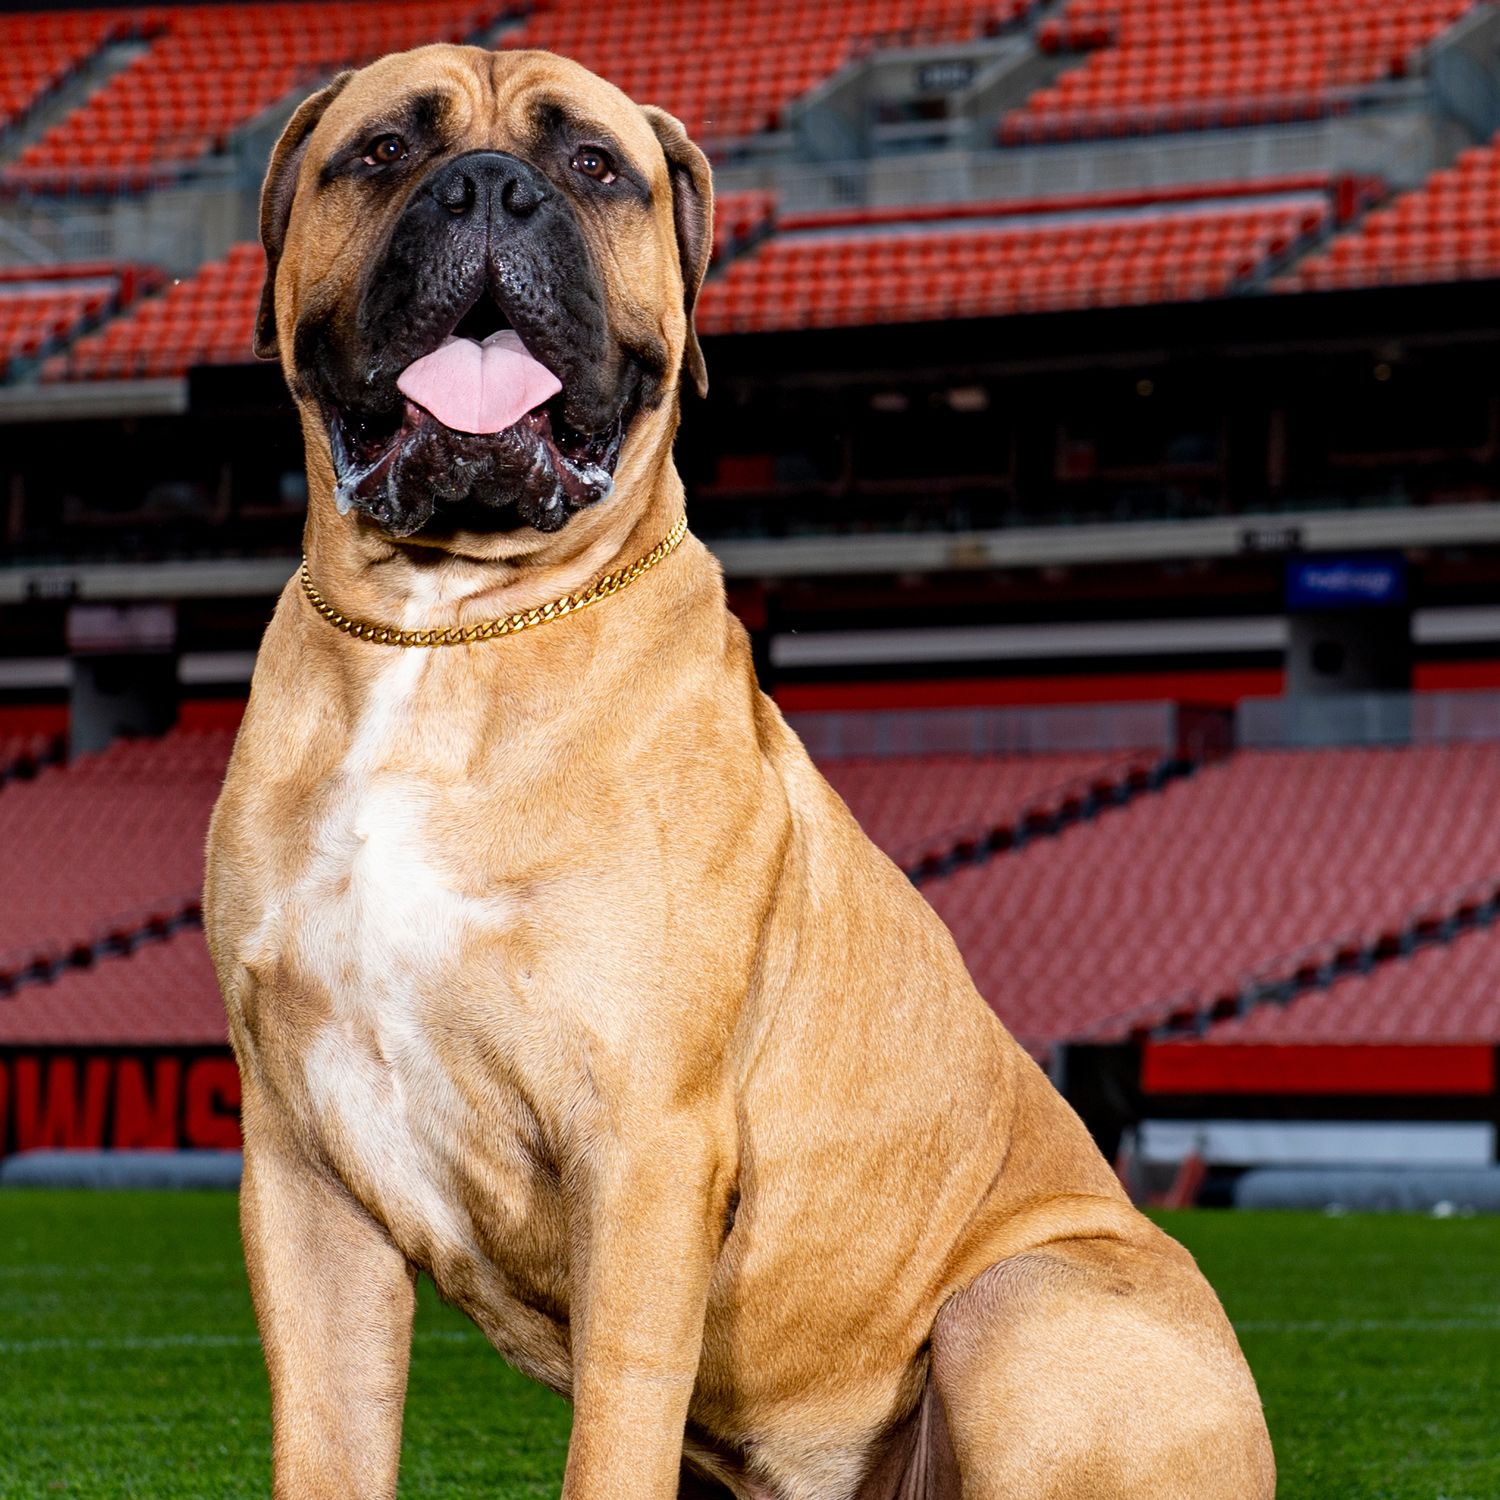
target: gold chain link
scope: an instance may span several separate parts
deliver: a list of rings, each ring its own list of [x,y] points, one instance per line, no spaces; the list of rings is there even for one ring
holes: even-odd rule
[[[299,574],[303,590],[312,607],[333,626],[355,638],[379,644],[407,647],[434,647],[474,643],[513,634],[559,619],[619,592],[670,555],[687,534],[686,514],[682,515],[669,533],[649,552],[628,566],[601,576],[581,592],[564,595],[541,606],[475,625],[410,630],[358,621],[343,615],[326,601],[312,581],[305,557]]]

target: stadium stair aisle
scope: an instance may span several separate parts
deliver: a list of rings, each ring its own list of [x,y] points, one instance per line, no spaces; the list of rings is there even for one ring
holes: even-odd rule
[[[1436,892],[1491,879],[1500,867],[1500,825],[1473,814],[1500,793],[1500,745],[1456,745],[1413,749],[1244,752],[1055,840],[1035,841],[1013,856],[960,870],[922,889],[953,931],[980,988],[1013,1032],[1036,1052],[1082,1034],[1103,1042],[1158,1022],[1194,995],[1200,1004],[1237,991],[1242,978],[1277,955],[1298,953],[1339,934],[1393,933]]]
[[[1221,0],[1068,0],[1061,13],[1038,27],[1038,44],[1049,52],[1086,54],[1083,61],[1004,116],[997,131],[1001,143],[1012,144],[1273,123],[1326,116],[1350,108],[1362,89],[1410,73],[1421,51],[1470,11],[1478,0],[1333,0],[1311,7],[1298,0],[1246,0],[1230,5]]]

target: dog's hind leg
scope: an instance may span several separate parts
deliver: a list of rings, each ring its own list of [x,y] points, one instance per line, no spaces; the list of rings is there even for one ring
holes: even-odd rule
[[[1275,1487],[1274,1465],[1258,1394],[1221,1307],[1185,1250],[1147,1225],[1138,1239],[1095,1238],[1057,1241],[997,1263],[945,1304],[935,1324],[932,1343],[933,1372],[961,1478],[963,1500],[1271,1500]]]

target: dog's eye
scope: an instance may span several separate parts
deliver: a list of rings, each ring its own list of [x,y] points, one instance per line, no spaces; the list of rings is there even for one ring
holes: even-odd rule
[[[403,139],[396,135],[386,135],[373,141],[363,159],[365,164],[373,166],[390,165],[406,159],[407,147]]]
[[[614,181],[616,177],[615,165],[608,152],[598,146],[584,145],[575,152],[571,162],[572,168],[593,180],[600,183],[607,184]]]

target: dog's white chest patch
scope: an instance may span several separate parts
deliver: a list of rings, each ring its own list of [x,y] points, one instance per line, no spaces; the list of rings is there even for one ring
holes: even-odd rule
[[[315,1119],[335,1162],[373,1196],[394,1233],[407,1224],[435,1248],[457,1249],[471,1238],[456,1188],[455,1167],[463,1162],[468,1110],[433,1045],[427,1017],[470,938],[506,920],[505,898],[477,898],[460,891],[431,831],[440,796],[411,754],[412,717],[431,658],[421,651],[396,651],[364,707],[326,809],[311,837],[306,865],[289,898],[266,921],[293,967],[328,995],[333,1012],[304,1057],[305,1078]]]

